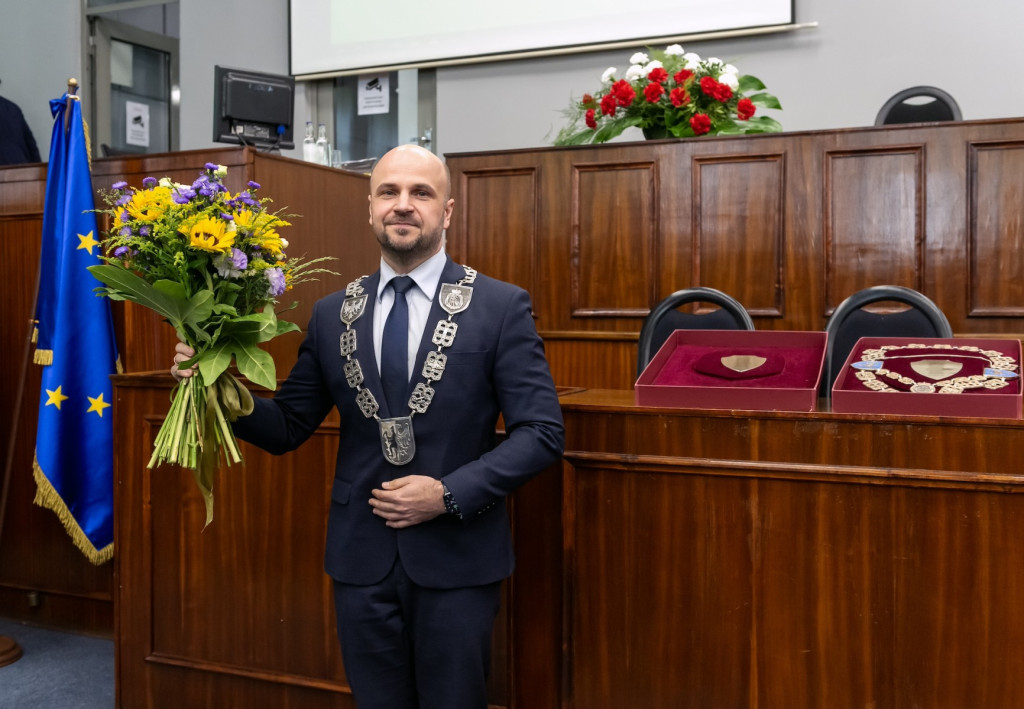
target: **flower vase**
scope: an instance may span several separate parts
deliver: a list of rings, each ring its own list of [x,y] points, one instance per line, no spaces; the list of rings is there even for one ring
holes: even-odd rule
[[[641,129],[646,140],[658,140],[673,137],[665,126],[652,126]]]

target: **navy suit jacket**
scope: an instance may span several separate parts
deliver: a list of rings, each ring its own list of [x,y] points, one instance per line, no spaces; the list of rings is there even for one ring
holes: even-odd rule
[[[340,317],[345,291],[336,292],[317,302],[294,368],[272,399],[256,399],[254,413],[235,422],[235,435],[275,454],[295,449],[313,433],[334,405],[340,413],[340,432],[326,542],[325,569],[332,578],[345,583],[366,585],[378,582],[390,571],[397,554],[411,580],[425,587],[442,588],[474,586],[499,581],[513,572],[514,558],[505,497],[560,457],[565,439],[561,411],[540,338],[533,322],[529,296],[522,288],[481,275],[475,279],[470,307],[453,317],[459,328],[452,346],[444,350],[448,363],[427,412],[413,415],[416,455],[410,463],[398,467],[385,461],[376,420],[364,417],[344,376],[339,337],[346,328]],[[461,509],[463,519],[449,514],[400,530],[391,529],[370,510],[371,490],[392,479],[415,473],[443,480]],[[380,418],[408,415],[408,410],[388,413],[374,353],[372,323],[379,272],[362,280],[368,297],[365,312],[353,323],[364,384],[380,405]],[[418,352],[409,391],[423,379],[420,373],[428,351],[437,350],[431,341],[435,323],[448,317],[435,296]],[[466,275],[463,268],[448,259],[440,283],[455,283]],[[501,413],[507,437],[499,443],[495,431]]]

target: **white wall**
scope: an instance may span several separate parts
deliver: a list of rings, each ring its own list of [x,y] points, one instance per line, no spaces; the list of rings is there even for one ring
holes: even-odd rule
[[[23,2],[19,0],[2,0],[2,19],[0,27],[0,94],[19,105],[36,139],[43,161],[47,161],[53,122],[48,101],[62,96],[71,77],[83,81],[81,50],[81,13],[76,0],[47,0],[43,2]]]
[[[795,0],[797,22],[819,22],[819,28],[772,36],[689,44],[685,48],[705,56],[716,56],[736,64],[742,73],[757,75],[780,100],[784,110],[775,114],[787,131],[840,128],[872,125],[879,107],[896,91],[913,85],[932,84],[949,91],[957,100],[966,120],[1024,115],[1024,93],[1012,71],[1024,21],[1024,4],[1018,0],[980,0],[968,4],[946,0],[861,0],[853,3],[834,0]],[[631,53],[630,49],[582,56],[533,60],[497,65],[439,69],[437,142],[440,153],[533,147],[549,144],[563,122],[560,112],[572,98],[600,87],[600,76],[609,65],[624,69]],[[637,140],[638,132],[621,136]]]
[[[795,0],[798,22],[818,21],[819,28],[772,36],[690,44],[687,49],[733,62],[743,71],[760,77],[782,102],[784,110],[777,116],[787,131],[823,129],[872,125],[878,108],[898,89],[917,84],[935,84],[955,95],[967,120],[1024,115],[1024,94],[1010,70],[1024,20],[1024,4],[1018,0],[979,0],[968,5],[950,0]],[[610,65],[624,69],[631,50],[438,69],[436,147],[442,153],[547,146],[562,123],[561,111],[571,98],[598,88],[601,73]],[[283,73],[288,73],[287,0],[180,0],[182,149],[211,147],[214,64]],[[48,148],[51,122],[47,101],[62,94],[68,76],[81,76],[80,0],[3,0],[3,21],[0,25],[0,93],[21,105],[45,157]],[[301,126],[315,109],[315,100],[300,87],[295,121]]]

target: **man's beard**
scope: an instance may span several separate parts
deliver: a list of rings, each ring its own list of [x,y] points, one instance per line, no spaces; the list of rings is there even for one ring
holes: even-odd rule
[[[393,240],[389,234],[386,226],[378,231],[377,239],[382,249],[392,254],[397,258],[402,259],[417,255],[430,256],[436,253],[443,236],[443,229],[430,233],[422,231],[414,240],[402,241]]]

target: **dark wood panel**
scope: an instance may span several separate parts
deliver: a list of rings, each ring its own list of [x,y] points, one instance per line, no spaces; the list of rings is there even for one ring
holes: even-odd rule
[[[1024,198],[1024,187],[1018,177],[1024,169],[1024,142],[972,145],[969,189],[970,203],[969,261],[966,268],[969,274],[969,313],[973,316],[1024,316]]]
[[[854,292],[873,285],[885,284],[900,285],[923,291],[924,159],[923,146],[916,147],[828,153],[825,178],[827,263],[827,312]]]
[[[455,204],[454,218],[466,226],[460,231],[466,238],[456,248],[462,254],[466,264],[487,275],[513,283],[533,293],[540,292],[536,271],[538,249],[537,180],[536,170],[517,170],[478,171],[464,175],[461,193],[465,195],[464,200]],[[483,209],[473,209],[474,205],[481,205]]]
[[[575,164],[573,175],[573,225],[570,250],[570,277],[572,288],[571,312],[573,317],[643,315],[649,307],[652,289],[654,244],[658,242],[660,226],[657,208],[658,188],[654,162],[634,163]]]
[[[752,315],[781,317],[784,240],[783,210],[785,178],[784,155],[768,155],[694,159],[694,260],[692,281],[722,290],[740,301]]]

